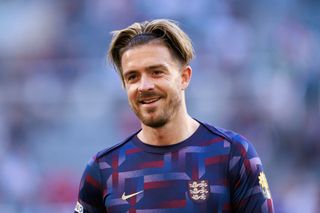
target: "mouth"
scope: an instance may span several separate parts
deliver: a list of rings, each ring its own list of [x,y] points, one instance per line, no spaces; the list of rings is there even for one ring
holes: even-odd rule
[[[139,103],[143,105],[149,105],[154,103],[161,99],[160,97],[155,97],[153,98],[148,98],[140,100]]]

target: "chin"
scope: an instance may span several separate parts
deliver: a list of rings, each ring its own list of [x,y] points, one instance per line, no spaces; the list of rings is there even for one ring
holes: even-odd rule
[[[147,119],[148,118],[140,118],[141,122],[145,125],[153,128],[159,128],[164,126],[168,121],[168,119],[162,118],[155,119],[151,118]]]

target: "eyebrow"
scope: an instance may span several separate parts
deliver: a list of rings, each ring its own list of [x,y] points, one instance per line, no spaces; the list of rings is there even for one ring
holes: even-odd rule
[[[152,70],[160,68],[167,70],[167,67],[161,64],[157,65],[153,65],[146,68],[148,70]]]
[[[163,69],[168,70],[167,67],[161,64],[157,64],[159,65],[153,65],[146,67],[146,70],[150,71],[151,70],[159,69],[159,68]],[[128,76],[127,75],[138,71],[134,70],[128,70],[130,71],[125,71],[127,72],[123,73],[124,76]]]

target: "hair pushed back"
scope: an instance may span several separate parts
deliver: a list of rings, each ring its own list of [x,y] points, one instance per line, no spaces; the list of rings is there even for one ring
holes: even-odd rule
[[[193,47],[190,39],[187,34],[183,31],[181,29],[175,21],[166,19],[157,19],[155,20],[142,22],[140,23],[135,23],[121,30],[114,31],[112,32],[113,36],[109,48],[108,55],[111,62],[115,67],[117,71],[122,78],[121,58],[124,51],[139,45],[146,44],[151,41],[157,39],[163,41],[164,43],[178,60],[185,65],[189,64],[194,55]]]

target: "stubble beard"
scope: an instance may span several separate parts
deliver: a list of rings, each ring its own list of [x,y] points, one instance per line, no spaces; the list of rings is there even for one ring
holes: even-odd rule
[[[162,106],[158,106],[155,110],[148,112],[146,111],[142,112],[142,111],[139,107],[139,105],[134,105],[130,103],[132,109],[141,122],[145,125],[154,128],[158,128],[162,127],[167,124],[178,111],[181,106],[181,98],[178,94],[174,94],[176,95],[168,100],[170,101]],[[161,98],[160,101],[164,101]]]

